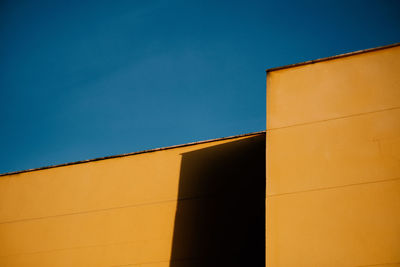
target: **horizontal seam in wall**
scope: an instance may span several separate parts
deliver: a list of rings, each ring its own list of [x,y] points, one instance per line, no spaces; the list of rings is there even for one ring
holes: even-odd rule
[[[178,262],[189,261],[201,259],[202,260],[205,258],[201,258],[197,257],[198,258],[191,258],[173,259],[161,261],[157,261],[145,262],[131,264],[117,265],[113,265],[109,267],[124,267],[135,266],[145,264],[163,263],[164,262]]]
[[[113,243],[103,244],[87,246],[80,246],[76,247],[62,248],[50,250],[39,251],[23,253],[20,253],[5,255],[0,256],[0,258],[15,257],[26,255],[42,254],[55,252],[71,250],[76,250],[88,248],[103,247],[111,246],[116,245],[131,244],[140,242],[140,240],[138,241],[119,242]],[[109,267],[114,267],[131,266],[143,264],[167,262],[173,262],[186,261],[190,260],[203,259],[201,258],[183,258],[181,259],[173,259],[157,261],[153,261],[145,262],[135,263],[120,265],[113,265]]]
[[[74,250],[84,249],[87,248],[104,247],[116,245],[130,244],[137,243],[141,241],[149,241],[147,240],[138,240],[136,241],[129,241],[112,243],[100,244],[96,245],[82,246],[73,247],[61,248],[49,250],[35,251],[34,252],[18,253],[5,255],[1,255],[0,258],[13,257],[24,255],[29,255],[45,253],[49,253],[61,251]]]
[[[359,183],[349,184],[338,186],[326,187],[300,191],[290,192],[278,194],[273,194],[269,195],[267,194],[266,198],[283,196],[286,195],[290,195],[294,194],[311,192],[328,190],[332,190],[340,188],[350,187],[355,186],[369,184],[389,182],[393,181],[400,180],[400,177],[396,177],[398,178],[384,179],[386,180],[380,180],[368,182]]]
[[[319,120],[315,121],[302,123],[285,126],[275,128],[271,128],[266,130],[267,133],[271,131],[273,131],[283,129],[300,126],[304,126],[314,124],[321,123],[329,121],[344,119],[354,117],[365,115],[369,114],[383,112],[398,109],[400,109],[400,107],[391,107],[393,108],[381,109],[383,110],[378,110],[367,112],[354,114],[345,116],[327,119],[323,120]],[[268,115],[267,117],[267,122],[268,120]]]
[[[177,202],[196,199],[205,199],[214,197],[217,195],[203,195],[199,196],[189,197],[184,197],[180,198],[161,201],[144,203],[130,205],[115,207],[101,209],[85,211],[69,213],[64,214],[52,215],[40,217],[36,217],[23,219],[6,221],[0,222],[0,225],[3,224],[15,223],[27,221],[38,220],[67,216],[79,215],[82,214],[95,213],[112,210],[128,208],[135,207],[153,205],[157,204],[173,202]]]
[[[391,265],[396,264],[400,264],[400,262],[395,262],[391,263],[383,263],[371,265],[359,265],[354,267],[369,267],[378,266]]]

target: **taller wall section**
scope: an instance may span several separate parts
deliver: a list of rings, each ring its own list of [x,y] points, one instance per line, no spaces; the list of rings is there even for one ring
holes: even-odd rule
[[[400,266],[400,45],[388,47],[267,71],[267,143],[266,147],[267,189],[267,245],[267,267],[290,266]]]

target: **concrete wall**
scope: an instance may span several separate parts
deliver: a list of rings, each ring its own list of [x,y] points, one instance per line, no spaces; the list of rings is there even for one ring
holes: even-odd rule
[[[218,266],[226,262],[232,266],[243,266],[243,262],[259,264],[265,257],[264,241],[265,233],[265,133],[247,136],[121,157],[10,175],[0,176],[0,266],[38,266],[43,267],[66,266],[145,266],[149,267]]]
[[[266,254],[268,267],[288,266],[400,266],[400,47],[397,46],[314,63],[274,70],[267,73],[267,167],[267,245]]]

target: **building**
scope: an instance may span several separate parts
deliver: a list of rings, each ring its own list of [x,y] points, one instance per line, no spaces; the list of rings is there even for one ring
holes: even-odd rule
[[[75,163],[6,175],[0,178],[1,219],[0,226],[0,266],[202,266],[220,266],[228,263],[234,266],[241,266],[250,260],[264,264],[265,253],[265,132],[220,139],[179,146]]]
[[[154,267],[219,266],[400,266],[400,45],[389,46],[267,70],[267,131],[73,163],[5,174],[0,176],[0,266],[139,266]]]
[[[270,70],[267,73],[267,136],[266,141],[267,219],[266,254],[268,266],[400,266],[400,45],[377,48]]]

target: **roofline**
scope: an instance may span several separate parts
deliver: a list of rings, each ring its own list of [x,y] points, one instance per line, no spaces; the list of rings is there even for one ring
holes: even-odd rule
[[[335,59],[364,53],[374,51],[400,46],[400,42],[396,43],[378,47],[351,52],[337,55],[308,61],[297,63],[287,65],[276,67],[266,69],[266,73],[273,71],[289,68],[294,67],[316,63]]]
[[[47,166],[36,168],[18,171],[4,173],[0,174],[0,178],[2,176],[13,175],[23,173],[30,172],[47,169],[59,167],[74,165],[90,162],[98,161],[103,160],[123,157],[141,154],[159,151],[190,146],[199,144],[203,144],[212,142],[217,141],[227,140],[236,138],[262,134],[266,133],[265,129],[264,131],[261,131],[243,134],[225,137],[194,142],[166,147],[152,149],[135,152],[128,153],[96,158],[92,159],[84,160],[73,162]]]

